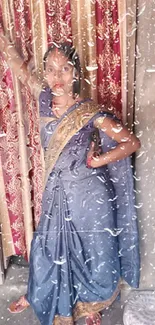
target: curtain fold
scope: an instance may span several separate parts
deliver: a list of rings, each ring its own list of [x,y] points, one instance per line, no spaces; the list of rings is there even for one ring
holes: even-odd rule
[[[98,68],[96,60],[96,25],[95,6],[95,2],[87,0],[71,0],[71,18],[72,26],[73,40],[73,44],[77,50],[79,54],[82,68],[82,72],[84,76],[82,83],[82,95],[85,97],[92,97],[97,103],[97,70]]]
[[[0,115],[1,121],[0,130],[1,160],[0,173],[3,183],[2,197],[6,198],[5,204],[0,207],[1,224],[3,222],[3,238],[10,238],[3,244],[5,256],[18,253],[28,258],[33,231],[38,223],[41,209],[42,183],[43,167],[39,131],[39,124],[38,103],[35,98],[38,98],[41,88],[44,84],[43,79],[43,68],[42,59],[47,48],[53,41],[60,42],[66,41],[72,43],[76,48],[80,56],[84,80],[82,84],[82,96],[87,97],[92,97],[95,101],[108,106],[121,117],[121,68],[118,11],[116,0],[98,0],[94,1],[84,0],[62,0],[58,1],[45,0],[41,1],[29,0],[0,0],[0,28],[13,44],[9,47],[4,45],[3,51],[0,52],[1,59],[0,66]],[[31,70],[31,77],[27,77],[27,72]],[[6,224],[10,227],[6,231]],[[23,64],[27,63],[27,69]],[[4,215],[6,219],[5,225]],[[5,237],[6,232],[8,237]]]
[[[30,13],[30,17],[31,26],[30,31],[31,29],[32,47],[33,59],[31,68],[35,69],[36,72],[38,76],[42,81],[43,77],[43,56],[47,49],[47,38],[46,17],[46,13],[44,3],[43,1],[30,0],[30,5],[29,9]]]
[[[37,222],[40,214],[41,196],[41,167],[38,110],[35,102],[30,93],[28,87],[21,83],[19,77],[18,81],[14,74],[8,79],[9,69],[6,73],[5,84],[2,90],[2,96],[6,98],[6,92],[12,92],[12,101],[8,103],[7,109],[4,113],[4,106],[2,107],[3,117],[3,127],[6,123],[6,142],[7,146],[3,146],[2,153],[2,161],[4,180],[8,205],[8,209],[14,246],[16,254],[22,254],[25,258],[29,254],[31,241],[33,234],[33,224]],[[14,42],[18,51],[25,62],[28,62],[31,56],[31,24],[28,20],[29,14],[29,7],[25,1],[17,1],[11,2],[7,1],[2,3],[2,13],[3,25],[8,29],[4,32],[9,32],[9,39]],[[11,114],[11,119],[7,122],[7,114]],[[6,154],[5,161],[3,161],[4,153]],[[8,61],[12,58],[8,56]],[[4,65],[7,63],[3,60]],[[35,220],[33,217],[35,214]]]
[[[126,4],[126,0],[118,0],[118,13],[119,25],[120,45],[121,65],[121,78],[122,102],[122,115],[124,123],[126,122],[127,118],[127,45],[126,41],[127,29],[127,22],[126,17],[127,11]]]
[[[5,80],[3,80],[5,86],[2,90],[2,96],[6,98],[6,91],[12,94],[11,101],[8,102],[7,109],[3,115],[4,125],[7,119],[7,114],[10,113],[10,118],[6,125],[6,146],[3,146],[2,151],[2,161],[4,180],[8,210],[15,252],[18,254],[22,253],[22,255],[26,257],[30,247],[30,242],[32,238],[32,214],[30,192],[31,194],[29,175],[29,168],[30,170],[28,155],[27,157],[26,138],[22,106],[22,93],[19,80],[14,75],[10,75],[10,71],[7,69]],[[19,11],[13,9],[19,9],[16,7],[14,8],[15,3],[7,1],[2,1],[3,24],[7,29],[6,31],[11,41],[14,40],[16,33],[16,29],[18,30],[18,34],[22,33],[21,24],[23,17],[21,17],[20,23],[18,26],[18,19]],[[23,53],[20,52],[21,56],[25,54],[27,60],[28,56],[26,50],[25,34],[23,32],[23,38],[20,37],[21,45],[23,49]],[[20,51],[19,37],[18,35],[17,41],[17,47]],[[24,6],[23,10],[19,10],[24,14]],[[23,2],[19,3],[22,7]]]
[[[7,202],[6,197],[6,193],[4,181],[4,177],[2,167],[2,162],[0,159],[0,218],[2,235],[3,249],[4,255],[5,257],[10,256],[15,254],[15,249],[13,243],[13,239],[11,229],[10,220],[8,210]],[[1,145],[1,137],[0,139],[0,147]]]

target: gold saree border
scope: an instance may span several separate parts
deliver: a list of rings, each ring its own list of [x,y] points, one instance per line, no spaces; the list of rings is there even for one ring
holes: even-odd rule
[[[113,303],[119,294],[121,289],[121,282],[120,280],[115,291],[111,298],[105,301],[97,302],[92,302],[88,303],[84,302],[77,302],[77,303],[73,311],[73,317],[64,317],[57,315],[56,315],[54,320],[53,325],[74,325],[77,320],[83,317],[89,316],[90,314],[99,312],[108,307]]]
[[[86,125],[91,118],[99,111],[99,106],[97,105],[93,102],[87,102],[82,104],[72,111],[72,112],[65,116],[56,128],[52,136],[47,149],[45,152],[45,179],[44,186],[46,185],[49,175],[51,172],[61,152],[70,139],[85,125]]]
[[[58,119],[56,118],[50,117],[46,117],[42,116],[44,117],[40,117],[40,124],[45,125],[46,125],[50,122],[52,122]]]
[[[73,44],[79,54],[84,78],[83,79],[81,89],[81,93],[83,97],[88,97],[92,98],[97,103],[97,69],[98,69],[96,57],[96,29],[95,6],[95,1],[85,0],[70,0],[71,8],[71,16],[72,36]]]

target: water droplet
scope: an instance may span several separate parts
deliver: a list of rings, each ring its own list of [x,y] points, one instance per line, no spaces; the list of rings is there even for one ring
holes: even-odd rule
[[[54,260],[54,263],[58,265],[62,265],[66,263],[66,259],[63,259],[63,258],[59,260]]]

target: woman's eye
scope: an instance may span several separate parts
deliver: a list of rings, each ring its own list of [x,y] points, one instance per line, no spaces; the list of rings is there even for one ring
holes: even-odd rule
[[[62,70],[64,72],[68,72],[69,71],[69,67],[68,66],[64,66]]]
[[[52,69],[51,67],[47,69],[47,71],[48,73],[53,72],[53,67]]]

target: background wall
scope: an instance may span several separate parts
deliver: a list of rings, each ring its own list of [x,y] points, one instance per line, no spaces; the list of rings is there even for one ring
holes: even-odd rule
[[[137,136],[139,136],[142,145],[141,149],[136,158],[136,180],[137,202],[139,221],[141,252],[142,265],[141,276],[141,288],[150,289],[155,289],[155,1],[148,1],[147,3],[143,0],[138,0],[137,23],[136,61],[135,72],[136,81],[135,86],[135,128]]]

